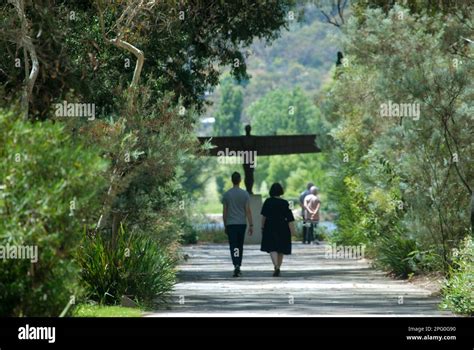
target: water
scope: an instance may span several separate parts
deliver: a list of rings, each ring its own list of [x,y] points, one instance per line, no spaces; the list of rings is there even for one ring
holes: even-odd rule
[[[323,227],[330,233],[331,233],[337,229],[337,225],[334,222],[330,221],[321,221],[319,225]]]
[[[194,229],[195,229],[198,231],[213,231],[224,230],[224,226],[222,222],[214,222],[210,223],[202,223],[193,225]]]

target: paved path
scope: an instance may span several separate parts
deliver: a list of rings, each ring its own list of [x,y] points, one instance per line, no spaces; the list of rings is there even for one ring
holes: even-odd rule
[[[285,257],[281,277],[277,278],[272,277],[273,268],[269,255],[259,251],[259,246],[255,245],[245,246],[241,278],[233,278],[228,246],[223,244],[209,244],[183,247],[183,253],[189,258],[180,265],[179,282],[175,287],[170,305],[167,309],[150,314],[149,316],[304,316],[364,316],[368,315],[389,316],[439,316],[451,314],[437,310],[439,299],[430,296],[429,291],[405,281],[389,279],[383,272],[372,269],[366,260],[334,260],[325,258],[325,245],[304,245],[296,242],[293,246],[293,255]]]

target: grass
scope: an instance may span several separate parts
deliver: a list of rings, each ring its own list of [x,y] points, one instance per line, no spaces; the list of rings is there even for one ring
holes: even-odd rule
[[[76,307],[73,312],[73,317],[142,317],[143,310],[137,308],[133,308],[118,306],[105,306],[95,305],[81,304]]]

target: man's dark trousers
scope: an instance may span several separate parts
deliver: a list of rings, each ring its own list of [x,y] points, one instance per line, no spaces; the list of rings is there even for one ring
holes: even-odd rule
[[[228,236],[230,248],[231,256],[234,267],[240,267],[242,262],[243,251],[243,247],[245,235],[246,227],[248,225],[226,225],[226,232]]]

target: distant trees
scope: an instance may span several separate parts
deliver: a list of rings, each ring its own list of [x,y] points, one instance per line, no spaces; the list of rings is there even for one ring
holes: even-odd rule
[[[234,83],[232,77],[227,77],[222,79],[220,85],[220,99],[215,116],[215,122],[213,132],[214,136],[237,136],[243,134],[243,128],[241,120],[241,117],[243,109],[243,95],[242,88]]]
[[[279,135],[302,134],[319,134],[322,130],[319,110],[307,94],[301,88],[297,87],[291,90],[282,88],[271,91],[250,105],[246,111],[250,117],[254,135]],[[258,170],[256,174],[256,183],[261,184],[264,180],[268,185],[276,181],[282,182],[286,186],[290,185],[288,194],[295,196],[304,187],[306,182],[316,177],[321,178],[318,173],[322,166],[317,162],[322,159],[321,155],[312,154],[310,155],[300,155],[260,157],[258,163]]]
[[[305,134],[316,133],[319,115],[318,109],[302,89],[297,87],[292,90],[282,89],[277,89],[270,92],[260,99],[255,102],[248,108],[247,112],[251,118],[254,134],[267,135],[296,134]]]
[[[341,49],[340,44],[341,30],[322,22],[323,18],[319,11],[309,4],[305,9],[304,16],[294,11],[295,19],[289,22],[290,31],[282,31],[281,36],[268,45],[265,40],[256,40],[248,50],[250,54],[247,59],[248,71],[251,78],[245,81],[243,92],[243,120],[248,121],[253,117],[247,113],[247,108],[254,102],[273,90],[278,89],[292,90],[299,86],[306,94],[311,95],[317,93],[327,78],[335,59],[337,51]],[[208,106],[205,113],[207,117],[214,117],[220,102],[220,88],[219,85],[209,99],[214,105]]]

